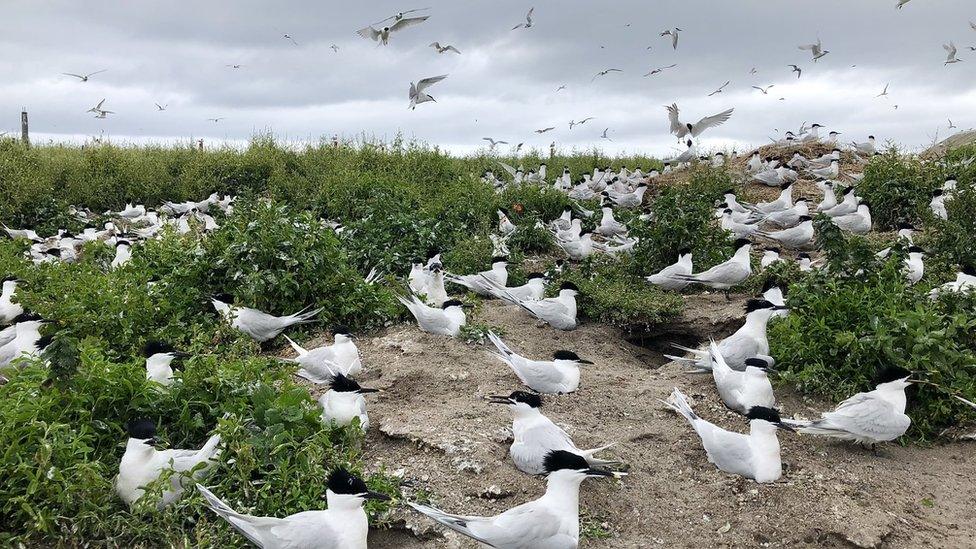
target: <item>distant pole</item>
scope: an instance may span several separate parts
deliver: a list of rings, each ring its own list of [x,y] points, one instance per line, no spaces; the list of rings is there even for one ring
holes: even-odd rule
[[[30,143],[29,138],[29,133],[28,114],[25,106],[22,110],[21,125],[21,134],[22,142],[29,147]]]

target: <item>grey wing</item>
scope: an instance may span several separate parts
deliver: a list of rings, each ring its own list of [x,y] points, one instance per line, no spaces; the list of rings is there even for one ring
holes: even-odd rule
[[[727,121],[731,116],[734,110],[735,109],[730,109],[711,116],[705,117],[698,121],[694,126],[693,136],[697,137],[699,135],[706,129],[720,125]]]
[[[275,546],[283,549],[313,547],[320,549],[344,549],[338,528],[328,520],[328,511],[317,510],[301,512],[282,519],[276,519],[276,523],[267,530],[269,536],[279,543]]]
[[[447,46],[446,50],[448,51],[452,51],[459,54],[461,53],[459,50],[452,45],[448,46]]]
[[[576,447],[568,433],[553,423],[546,425],[541,425],[527,431],[523,434],[526,440],[531,440],[533,444],[543,449],[542,455],[538,456],[538,461],[541,463],[546,454],[550,450],[557,450],[570,448],[575,449]]]
[[[906,422],[902,419],[903,415],[896,412],[891,404],[881,399],[872,397],[869,393],[860,393],[841,403],[834,411],[824,414],[824,419],[854,434],[865,434],[876,438],[897,437],[906,430],[911,421]]]
[[[731,262],[726,262],[715,266],[703,272],[696,275],[693,275],[695,279],[707,281],[719,281],[729,279],[736,270],[736,265]]]
[[[501,167],[513,177],[515,177],[515,176],[517,172],[515,168],[508,164],[500,161],[496,161]],[[496,143],[501,143],[500,141]]]
[[[748,469],[751,463],[752,453],[747,436],[722,429],[710,423],[702,421],[696,426],[710,460],[717,465],[727,469],[731,468],[738,469]]]
[[[417,89],[414,83],[411,83],[409,91],[409,96],[407,96],[411,99],[415,98],[418,94]]]
[[[416,25],[425,21],[430,17],[428,16],[420,16],[422,17],[404,18],[393,24],[390,28],[390,32],[398,31],[408,27]]]
[[[416,88],[418,92],[423,92],[429,87],[434,84],[446,79],[448,75],[439,75],[439,76],[424,78],[418,82]]]
[[[672,104],[671,106],[666,107],[668,111],[668,116],[670,124],[670,130],[672,134],[678,134],[685,128],[681,124],[678,117],[679,115],[679,110],[676,104]]]
[[[424,306],[415,308],[414,313],[417,318],[419,323],[427,330],[441,330],[446,331],[450,329],[450,323],[448,319],[443,313],[441,309],[436,309]]]
[[[558,535],[561,524],[560,516],[533,501],[513,508],[497,516],[489,523],[470,525],[475,533],[489,540],[494,547],[530,547],[543,546],[543,543]]]
[[[546,299],[546,300],[533,301],[525,303],[520,303],[521,306],[527,309],[536,316],[547,317],[562,315],[569,315],[568,309],[558,301]]]
[[[361,37],[375,41],[377,41],[381,33],[371,26],[366,27],[361,29],[355,32]]]

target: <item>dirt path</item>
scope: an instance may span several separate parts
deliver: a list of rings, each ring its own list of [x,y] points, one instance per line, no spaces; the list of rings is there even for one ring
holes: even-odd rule
[[[724,474],[711,466],[688,424],[659,404],[676,385],[692,398],[697,413],[726,427],[745,431],[746,421],[726,410],[715,393],[711,376],[687,375],[656,352],[624,342],[623,335],[610,327],[590,323],[571,333],[540,326],[516,309],[491,302],[484,304],[475,320],[505,329],[504,339],[518,352],[542,358],[559,349],[574,350],[597,364],[585,367],[580,391],[572,395],[545,398],[543,412],[566,428],[580,447],[593,447],[615,441],[620,443],[607,453],[629,465],[630,475],[621,481],[587,480],[581,492],[581,512],[587,536],[580,541],[585,548],[691,547],[811,547],[960,548],[976,546],[976,446],[967,442],[930,448],[885,447],[880,454],[815,438],[790,435],[781,437],[785,474],[781,481],[767,486]],[[360,343],[365,369],[364,382],[386,391],[368,400],[372,426],[366,440],[365,462],[403,475],[407,495],[423,490],[444,510],[466,514],[493,514],[542,494],[545,481],[516,471],[507,455],[511,416],[506,408],[487,404],[485,397],[521,388],[516,376],[481,347],[419,332],[414,326],[402,325]],[[476,546],[406,510],[398,514],[399,528],[371,533],[370,548],[439,548]],[[695,296],[687,309],[700,318],[734,315],[741,303],[727,304],[713,296]],[[829,403],[807,402],[781,387],[776,391],[782,411],[809,417]],[[728,332],[728,321],[714,323],[720,337]]]

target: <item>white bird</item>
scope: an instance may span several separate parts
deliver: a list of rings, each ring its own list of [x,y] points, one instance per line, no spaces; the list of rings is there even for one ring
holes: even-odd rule
[[[445,277],[447,281],[463,286],[468,289],[483,297],[491,297],[493,286],[506,287],[509,275],[507,270],[508,262],[506,258],[502,257],[496,257],[491,259],[491,269],[474,274],[464,275],[457,275],[449,274]]]
[[[540,498],[512,508],[496,516],[488,517],[453,515],[429,506],[408,502],[412,508],[444,526],[480,543],[485,547],[512,549],[575,549],[579,542],[579,488],[583,480],[589,477],[614,476],[611,472],[591,468],[583,457],[567,451],[557,450],[547,455],[544,462],[547,475],[547,486],[545,494]]]
[[[962,265],[954,280],[932,289],[929,294],[930,298],[934,299],[946,293],[960,293],[964,294],[976,291],[976,269],[971,265]],[[3,341],[3,337],[0,337],[0,345]]]
[[[754,407],[774,408],[775,404],[775,398],[772,387],[767,375],[770,369],[766,361],[754,357],[746,359],[744,371],[735,370],[728,366],[721,354],[716,342],[712,340],[709,347],[709,359],[711,363],[711,371],[720,397],[728,408],[745,415]]]
[[[837,206],[837,201],[832,182],[828,181],[817,182],[817,186],[823,193],[823,198],[817,207],[817,211],[823,212]]]
[[[410,83],[409,94],[410,103],[409,108],[414,111],[418,104],[429,102],[436,102],[436,100],[426,92],[427,88],[445,79],[449,75],[439,75],[441,76],[430,77],[422,79],[415,84],[412,82]]]
[[[219,294],[212,297],[211,301],[215,309],[235,328],[260,343],[272,339],[291,326],[313,322],[313,318],[323,309],[319,308],[309,310],[307,308],[287,316],[274,316],[256,309],[233,305],[233,297],[228,294]]]
[[[17,288],[20,281],[12,276],[8,276],[2,279],[2,293],[0,293],[0,326],[4,326],[10,324],[19,316],[24,313],[23,307],[19,302],[15,302]]]
[[[814,176],[821,179],[836,179],[839,174],[839,161],[835,159],[831,161],[829,166],[825,168],[816,168],[809,170],[809,173]]]
[[[554,328],[561,330],[574,330],[577,326],[577,305],[575,297],[580,290],[574,283],[566,281],[561,284],[557,297],[531,301],[517,298],[509,294],[505,294],[514,302],[534,317],[547,323]]]
[[[489,403],[507,405],[511,410],[514,416],[512,427],[513,441],[509,453],[515,465],[520,471],[533,475],[540,475],[546,472],[544,463],[546,455],[555,450],[566,451],[583,457],[591,468],[612,465],[619,462],[598,459],[592,456],[607,449],[610,445],[588,450],[579,449],[568,434],[540,411],[542,399],[539,395],[515,390],[508,396],[491,396]]]
[[[190,356],[189,354],[175,350],[171,345],[163,342],[155,341],[150,341],[142,348],[145,359],[146,375],[147,380],[152,381],[164,386],[169,386],[174,382],[173,372],[174,360]]]
[[[756,234],[760,231],[759,223],[753,224],[737,221],[734,217],[734,212],[730,209],[724,209],[721,221],[721,229],[732,232],[733,238],[747,238]]]
[[[839,216],[831,217],[832,222],[840,228],[858,235],[864,235],[870,233],[872,226],[872,222],[869,203],[865,201],[859,204],[856,212]]]
[[[746,319],[744,324],[734,333],[719,342],[718,349],[727,365],[736,371],[745,371],[749,358],[760,358],[772,364],[772,359],[769,355],[769,345],[767,335],[768,322],[782,311],[788,310],[785,305],[777,305],[765,299],[750,299],[746,305]],[[708,349],[693,349],[675,344],[671,344],[677,348],[692,353],[693,357],[681,357],[665,355],[669,359],[696,367],[699,371],[707,371],[711,366]]]
[[[34,230],[26,229],[11,229],[4,224],[0,224],[10,239],[27,239],[36,242],[40,242],[45,241]]]
[[[735,109],[731,109],[700,119],[696,124],[684,123],[679,120],[679,109],[676,103],[665,107],[668,111],[668,115],[670,124],[670,132],[680,139],[686,136],[697,137],[703,133],[707,129],[721,125],[729,119]]]
[[[442,54],[446,52],[453,52],[459,54],[461,53],[457,48],[452,45],[446,45],[442,46],[439,42],[435,42],[431,44],[430,43],[429,47],[433,47],[437,52],[437,53]]]
[[[661,37],[667,36],[671,37],[673,49],[676,50],[678,44],[679,38],[679,32],[682,32],[682,29],[675,27],[675,28],[664,31],[660,33]]]
[[[801,45],[799,48],[801,50],[807,50],[811,52],[813,61],[816,62],[821,58],[831,52],[828,50],[823,50],[822,42],[818,37],[818,41],[814,44]]]
[[[764,95],[768,95],[768,90],[775,86],[771,84],[771,85],[766,86],[765,88],[757,86],[752,86],[752,89],[753,88],[760,91]]]
[[[14,337],[0,347],[0,368],[8,366],[15,360],[21,358],[37,358],[54,339],[50,336],[41,336],[40,329],[46,322],[39,319],[35,320],[31,319],[14,324]]]
[[[963,61],[957,57],[957,49],[953,42],[950,41],[948,44],[944,44],[943,47],[947,53],[946,62],[945,60],[944,66],[951,64],[957,63]]]
[[[857,153],[864,155],[871,156],[877,152],[875,144],[875,137],[871,134],[866,142],[858,143],[852,143]]]
[[[692,251],[688,248],[684,248],[678,251],[678,258],[676,262],[666,267],[660,271],[644,278],[649,282],[666,290],[678,291],[687,286],[691,282],[676,277],[679,275],[691,275],[693,270],[692,257]]]
[[[392,34],[423,22],[427,20],[430,16],[421,16],[417,17],[412,17],[400,18],[390,25],[377,29],[371,25],[355,31],[360,36],[365,39],[369,39],[379,43],[377,45],[387,45]]]
[[[110,265],[114,269],[122,266],[129,262],[131,258],[131,244],[129,241],[120,239],[116,242],[115,251],[115,255]]]
[[[911,1],[912,0],[897,0],[896,8],[901,10],[903,6]]]
[[[158,111],[164,111],[167,109],[168,105],[169,104],[164,105],[158,104],[160,103],[155,103],[155,107],[156,106]]]
[[[356,382],[341,373],[336,373],[330,383],[330,390],[319,397],[318,402],[322,410],[322,419],[325,424],[334,423],[339,426],[351,425],[354,419],[358,419],[361,430],[365,433],[368,429],[369,421],[366,409],[366,403],[363,394],[374,393],[379,389],[363,388]]]
[[[554,353],[552,361],[534,360],[518,355],[511,349],[493,332],[489,332],[488,337],[498,351],[489,351],[509,366],[524,384],[534,391],[546,394],[565,394],[574,392],[579,387],[580,377],[580,364],[594,364],[588,360],[582,359],[572,351],[561,350]]]
[[[334,341],[332,345],[325,345],[309,350],[304,348],[286,336],[288,343],[297,354],[296,358],[283,358],[282,361],[295,363],[302,366],[294,373],[314,383],[323,384],[330,383],[336,374],[341,374],[347,376],[354,376],[362,372],[362,365],[360,353],[348,330],[345,326],[336,326],[332,328],[334,336]]]
[[[692,140],[690,139],[686,142],[687,149],[679,155],[667,161],[672,164],[679,165],[684,163],[696,161],[698,158],[697,150]]]
[[[849,214],[856,212],[861,199],[855,195],[853,186],[846,188],[842,193],[842,199],[837,205],[822,212],[829,217],[836,217]]]
[[[489,279],[485,280],[493,297],[506,301],[516,306],[519,300],[524,301],[535,301],[543,299],[545,292],[546,279],[544,274],[536,272],[527,275],[527,282],[520,286],[509,287],[499,286]]]
[[[570,240],[562,240],[557,238],[557,244],[567,255],[571,260],[578,261],[582,261],[593,254],[596,245],[592,239],[592,233],[586,232],[581,234],[578,238]]]
[[[763,222],[775,224],[780,227],[787,228],[795,226],[799,223],[802,218],[809,216],[809,209],[805,199],[799,199],[792,207],[785,210],[770,213],[763,218]]]
[[[799,216],[797,225],[793,227],[776,231],[760,231],[755,234],[773,240],[788,248],[795,249],[808,247],[813,243],[815,236],[815,231],[812,218],[808,216]]]
[[[710,97],[723,92],[724,88],[730,84],[730,80],[728,80],[718,88],[707,95],[709,97]]]
[[[884,96],[888,96],[888,88],[890,84],[891,83],[886,83],[886,84],[882,92],[875,96],[875,98],[878,98]]]
[[[627,226],[614,218],[613,209],[609,207],[602,207],[601,210],[603,215],[599,224],[595,231],[599,234],[608,237],[627,234],[628,230]]]
[[[366,500],[390,500],[385,494],[370,491],[364,481],[340,467],[330,474],[327,482],[326,501],[329,509],[300,512],[283,518],[252,516],[236,512],[202,485],[197,486],[210,508],[224,519],[241,534],[258,547],[268,549],[314,548],[319,549],[367,549],[368,521],[363,505]]]
[[[813,421],[789,421],[800,433],[826,436],[873,446],[877,443],[891,441],[903,435],[911,425],[911,419],[905,413],[907,400],[905,389],[913,383],[909,379],[911,372],[897,367],[888,367],[882,371],[878,377],[876,387],[873,391],[858,393],[839,404],[834,411],[823,413],[820,419]]]
[[[778,248],[773,247],[765,250],[762,257],[761,256],[760,264],[763,269],[767,268],[774,263],[781,261],[780,252]]]
[[[507,209],[499,209],[497,213],[499,220],[499,233],[503,236],[508,236],[515,232],[516,228],[515,224],[510,220]]]
[[[449,300],[443,303],[441,308],[430,307],[424,303],[415,295],[411,295],[410,301],[400,296],[396,297],[411,313],[417,321],[420,329],[425,332],[454,337],[458,335],[460,328],[466,324],[466,316],[461,302],[457,300]]]
[[[948,220],[948,212],[945,204],[946,196],[942,188],[933,191],[933,195],[929,205],[933,215],[943,220]]]
[[[187,486],[206,477],[213,467],[220,452],[218,446],[221,439],[220,435],[212,435],[199,450],[176,449],[158,450],[154,447],[156,440],[156,428],[153,421],[147,419],[131,420],[127,425],[128,437],[125,450],[119,465],[119,472],[114,481],[114,486],[117,494],[130,508],[145,494],[145,487],[155,480],[166,470],[171,469],[175,472],[156,507],[160,510],[180,498]],[[189,478],[183,474],[189,474]]]
[[[740,238],[735,243],[736,250],[730,259],[698,274],[684,274],[678,273],[671,276],[676,279],[701,284],[717,289],[726,290],[746,280],[752,274],[750,259],[751,242]]]
[[[768,202],[760,202],[755,205],[755,210],[767,215],[774,212],[785,210],[793,206],[792,191],[792,184],[788,183],[784,183],[780,186],[782,190],[780,194],[774,201]]]
[[[639,208],[643,203],[644,195],[648,188],[647,184],[642,182],[636,186],[633,192],[616,193],[609,191],[604,191],[604,196],[608,197],[616,206],[629,209]]]
[[[920,281],[924,274],[924,264],[923,260],[924,250],[916,246],[912,246],[908,248],[908,254],[904,262],[904,267],[909,283],[913,285]]]
[[[777,429],[793,430],[783,423],[778,412],[772,408],[754,406],[745,416],[750,420],[750,431],[748,435],[725,430],[697,416],[688,403],[686,398],[678,389],[674,389],[668,401],[661,401],[687,419],[700,438],[709,461],[722,471],[752,479],[760,483],[774,482],[782,476],[782,468]]]
[[[510,30],[515,30],[521,28],[529,29],[533,26],[532,16],[534,12],[534,6],[526,13],[526,21],[515,26]]]
[[[484,137],[481,139],[488,141],[490,145],[491,148],[493,148],[497,145],[502,144],[508,144],[508,141],[496,140],[490,137]]]
[[[611,72],[624,72],[620,69],[614,68],[610,68],[608,69],[602,70],[597,73],[591,78],[591,82],[596,80],[596,78],[600,77],[605,76]]]
[[[91,77],[97,74],[99,74],[107,71],[107,69],[105,69],[82,75],[71,73],[61,73],[64,75],[71,76],[79,79],[80,82],[88,82]]]

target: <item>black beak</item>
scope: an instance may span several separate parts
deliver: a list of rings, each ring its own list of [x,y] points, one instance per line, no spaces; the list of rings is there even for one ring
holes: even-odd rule
[[[585,471],[587,476],[602,477],[610,477],[614,476],[613,472],[605,470],[590,468]]]
[[[389,501],[393,498],[385,494],[377,492],[370,491],[365,493],[362,497],[368,500]]]
[[[584,359],[579,359],[577,362],[581,364],[587,364],[592,365],[595,364],[591,361]]]
[[[776,426],[780,429],[791,432],[796,432],[796,430],[792,427],[786,424],[782,423],[777,423]]]
[[[192,356],[190,353],[188,353],[180,351],[173,351],[169,354],[171,354],[176,358],[188,358]]]
[[[357,391],[362,394],[369,393],[377,393],[381,391],[380,389],[372,388],[361,388]]]
[[[494,404],[511,404],[514,402],[507,396],[493,395],[489,397],[489,403]]]
[[[773,310],[784,310],[788,311],[789,309],[789,307],[785,306],[775,306],[774,305]]]
[[[464,309],[472,309],[475,307],[471,304],[463,304],[460,306]]]

